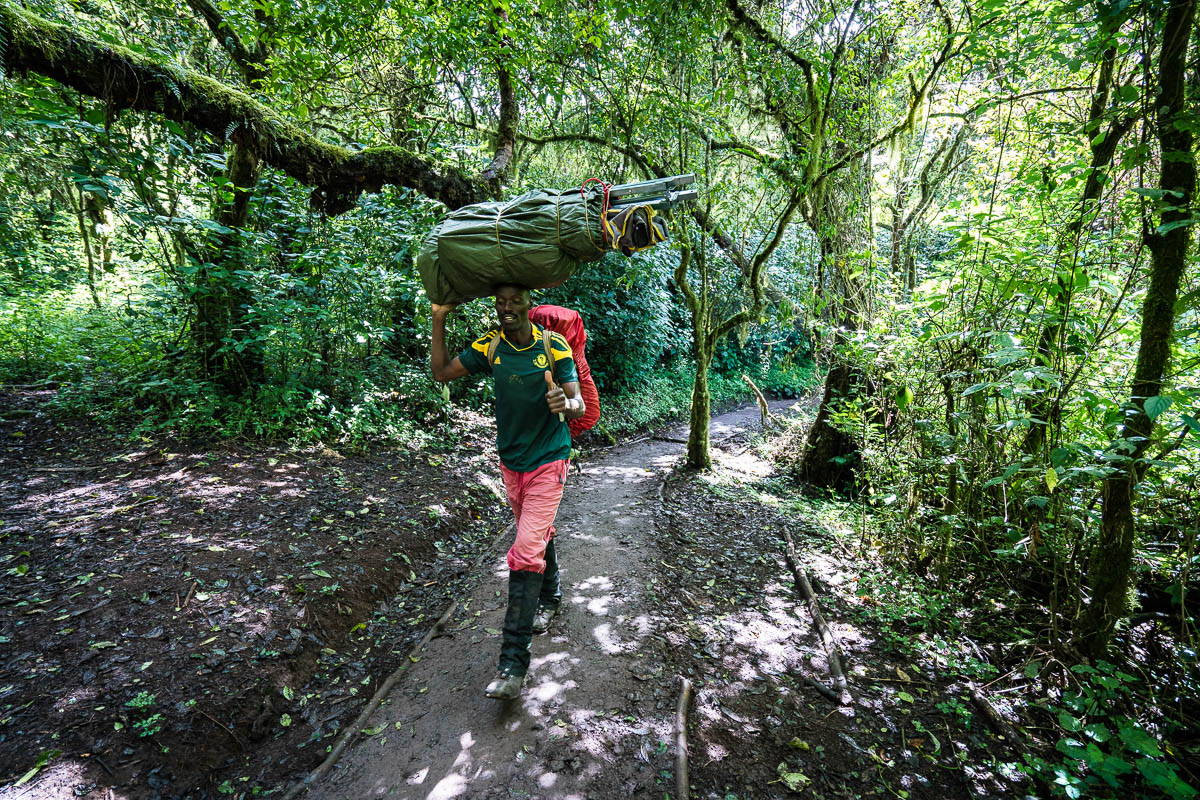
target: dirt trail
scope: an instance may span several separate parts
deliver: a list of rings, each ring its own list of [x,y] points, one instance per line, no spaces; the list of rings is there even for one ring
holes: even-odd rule
[[[659,557],[653,528],[660,480],[681,458],[682,444],[654,439],[615,449],[585,465],[582,476],[573,472],[557,520],[564,595],[563,610],[546,634],[534,638],[531,669],[521,699],[505,704],[485,698],[482,690],[494,674],[504,611],[507,540],[498,541],[489,569],[446,627],[448,634],[434,640],[365,727],[375,735],[364,737],[307,796],[323,798],[584,798],[675,794],[669,773],[673,758],[671,743],[675,698],[643,682],[654,667],[645,657],[667,642],[644,603],[646,582]],[[759,428],[759,411],[754,406],[713,418],[713,442]],[[664,438],[685,438],[686,428],[667,433]]]

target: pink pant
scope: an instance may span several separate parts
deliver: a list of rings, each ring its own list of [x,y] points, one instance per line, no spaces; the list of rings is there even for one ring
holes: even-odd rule
[[[563,494],[569,463],[565,458],[545,464],[530,472],[516,472],[500,465],[508,497],[516,522],[516,538],[507,555],[507,562],[511,570],[521,570],[543,573],[546,565],[545,558],[546,544],[555,534],[553,522]]]

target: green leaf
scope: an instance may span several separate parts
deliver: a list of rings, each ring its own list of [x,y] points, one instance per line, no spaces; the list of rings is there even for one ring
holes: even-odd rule
[[[14,788],[22,786],[30,780],[44,767],[52,760],[62,755],[60,750],[45,751],[39,755],[34,767],[26,773],[14,784]]]
[[[1055,468],[1051,466],[1047,468],[1045,475],[1045,480],[1049,491],[1053,492],[1059,482],[1058,474]]]
[[[903,691],[899,691],[896,695],[898,699],[904,702],[911,704],[915,702],[914,697],[910,694]]]
[[[331,574],[324,570],[320,569],[313,569],[312,572],[313,575],[327,579],[332,578]]]
[[[1082,761],[1086,759],[1087,753],[1081,741],[1073,739],[1060,739],[1055,748],[1068,757]]]
[[[803,790],[812,781],[807,776],[800,772],[796,772],[790,771],[786,763],[782,762],[777,766],[777,773],[784,784],[790,791],[799,792]]]
[[[1065,731],[1072,732],[1080,731],[1082,727],[1078,718],[1066,712],[1059,712],[1058,718],[1060,725]]]
[[[1148,756],[1161,757],[1163,753],[1158,744],[1149,734],[1140,727],[1132,726],[1124,726],[1118,729],[1118,736],[1125,745],[1135,751]]]
[[[1162,791],[1164,797],[1174,798],[1178,800],[1192,800],[1197,797],[1197,790],[1180,779],[1173,766],[1147,758],[1141,758],[1136,762],[1136,766],[1148,783]]]
[[[1187,292],[1177,299],[1175,306],[1175,314],[1180,316],[1200,304],[1200,289]]]
[[[1161,395],[1157,395],[1146,399],[1144,407],[1146,415],[1153,421],[1171,406],[1172,402],[1171,398]]]
[[[283,713],[280,718],[280,725],[285,728],[289,727],[292,723],[292,719],[288,713]]]
[[[899,410],[903,411],[914,401],[914,394],[909,386],[906,385],[897,392],[896,400]]]
[[[1200,221],[1197,219],[1188,219],[1184,220],[1177,220],[1161,224],[1155,230],[1155,234],[1162,235],[1182,227],[1193,225]]]
[[[1145,187],[1137,187],[1132,189],[1133,192],[1142,196],[1153,199],[1160,199],[1169,195],[1173,197],[1182,197],[1182,193],[1177,190],[1171,190],[1157,189]]]

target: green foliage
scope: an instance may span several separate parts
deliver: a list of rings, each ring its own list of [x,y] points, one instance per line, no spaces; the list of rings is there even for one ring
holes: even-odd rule
[[[1095,666],[1077,665],[1070,670],[1077,676],[1077,689],[1065,691],[1055,700],[1045,700],[1041,705],[1045,713],[1053,717],[1062,733],[1055,746],[1062,760],[1048,760],[1039,756],[1027,756],[1024,770],[1046,784],[1053,795],[1074,798],[1170,797],[1188,800],[1197,796],[1197,790],[1182,779],[1168,752],[1169,746],[1142,723],[1127,714],[1135,705],[1139,679],[1101,660]],[[1035,675],[1040,664],[1031,664],[1026,671]]]
[[[659,255],[647,252],[629,259],[614,255],[583,266],[573,278],[562,286],[538,293],[537,301],[569,307],[579,312],[584,321],[588,335],[586,354],[598,387],[605,392],[619,393],[632,391],[656,371],[661,363],[677,356],[687,346],[688,336],[678,303],[669,290],[670,262]]]
[[[605,395],[601,396],[602,422],[604,429],[614,434],[625,434],[686,417],[689,409],[694,374],[686,364],[678,364],[671,368],[657,370],[632,391],[610,398]],[[749,388],[739,378],[716,375],[710,381],[714,404],[719,405],[737,399],[743,399],[749,395]]]
[[[138,733],[139,737],[152,737],[162,729],[163,715],[159,713],[152,713],[156,698],[154,694],[142,690],[132,699],[126,702],[126,707],[133,709],[138,718],[133,722],[132,726]]]

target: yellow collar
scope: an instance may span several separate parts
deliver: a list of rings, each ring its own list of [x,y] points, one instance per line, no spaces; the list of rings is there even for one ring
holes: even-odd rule
[[[530,345],[523,347],[518,347],[505,337],[503,330],[500,330],[500,337],[506,342],[515,350],[519,352],[530,348],[541,341],[542,335],[540,329],[535,323],[531,323],[532,331],[532,337]]]

